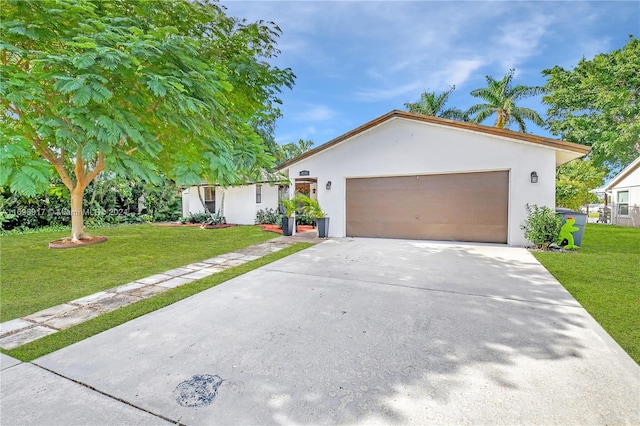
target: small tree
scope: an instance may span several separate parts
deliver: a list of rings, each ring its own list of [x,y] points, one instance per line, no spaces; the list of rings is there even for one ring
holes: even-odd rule
[[[547,249],[551,243],[556,243],[562,226],[562,217],[553,210],[545,206],[541,207],[527,204],[526,209],[528,215],[525,223],[520,227],[524,232],[525,238],[534,244],[536,248]]]
[[[184,187],[207,181],[227,185],[246,179],[258,179],[260,170],[271,168],[274,158],[268,153],[259,129],[280,115],[277,95],[283,86],[291,87],[294,77],[290,70],[273,67],[265,60],[277,55],[276,39],[281,31],[275,25],[262,22],[248,24],[226,16],[222,8],[211,2],[184,0],[143,1],[121,0],[0,0],[0,60],[2,79],[0,86],[0,186],[9,186],[13,192],[33,196],[49,184],[51,164],[70,193],[72,227],[71,238],[75,242],[85,236],[83,217],[83,195],[88,185],[104,170],[133,179],[159,184],[163,175]]]
[[[556,171],[556,205],[572,209],[573,210],[579,210],[582,205],[597,201],[597,196],[590,191],[600,186],[604,183],[604,179],[606,172],[599,168],[595,167],[592,160],[576,160],[559,167]]]

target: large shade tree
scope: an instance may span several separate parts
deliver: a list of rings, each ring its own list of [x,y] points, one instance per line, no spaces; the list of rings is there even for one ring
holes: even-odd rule
[[[472,96],[483,99],[485,103],[478,104],[470,107],[467,113],[474,116],[472,122],[481,123],[490,117],[495,114],[496,116],[494,127],[501,128],[505,128],[517,123],[519,131],[526,132],[526,119],[540,126],[544,126],[545,122],[534,109],[518,106],[518,102],[525,98],[537,95],[542,92],[542,88],[535,86],[514,85],[513,81],[515,70],[511,68],[508,73],[500,80],[495,80],[492,76],[486,75],[487,87],[477,89],[470,92]]]
[[[276,42],[280,29],[272,23],[248,23],[228,17],[220,7],[208,1],[178,0],[149,1],[123,0],[0,0],[1,45],[0,58],[2,81],[0,88],[1,186],[9,185],[12,191],[33,196],[49,183],[51,165],[71,194],[72,240],[85,237],[82,203],[85,188],[99,173],[106,171],[150,182],[159,182],[159,176],[165,175],[181,185],[199,184],[204,180],[224,185],[251,178],[263,168],[271,167],[273,160],[260,136],[261,123],[271,123],[279,114],[277,92],[293,83],[293,72],[269,65],[268,59],[277,55]]]
[[[631,37],[628,43],[622,48],[606,54],[600,54],[589,60],[584,58],[572,69],[568,70],[558,66],[543,71],[543,75],[548,77],[543,100],[548,106],[548,125],[553,134],[566,140],[591,146],[591,156],[595,165],[610,170],[619,169],[629,164],[640,155],[640,40]]]
[[[450,96],[455,89],[455,86],[451,86],[449,90],[438,94],[437,92],[428,92],[426,91],[422,93],[418,102],[412,103],[408,102],[404,104],[408,111],[412,113],[445,118],[464,121],[468,121],[468,114],[457,108],[447,108],[446,105]]]

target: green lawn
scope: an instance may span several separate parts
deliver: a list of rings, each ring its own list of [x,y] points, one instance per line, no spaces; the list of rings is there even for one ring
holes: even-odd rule
[[[92,230],[90,234],[107,236],[109,240],[102,244],[70,249],[48,249],[47,242],[68,236],[69,231],[4,236],[0,237],[0,299],[1,303],[0,322],[24,316],[44,309],[164,271],[233,251],[274,238],[277,234],[262,231],[258,226],[246,226],[218,229],[202,229],[198,227],[160,227],[148,225],[130,225]]]
[[[535,252],[534,256],[545,266],[639,365],[640,362],[640,229],[599,224],[587,224],[581,248],[577,254],[567,253]]]

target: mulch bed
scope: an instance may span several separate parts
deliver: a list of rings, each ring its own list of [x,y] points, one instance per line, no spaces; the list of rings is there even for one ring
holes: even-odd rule
[[[280,226],[273,224],[262,224],[260,225],[264,231],[273,232],[281,234],[283,233],[282,229]],[[308,225],[298,225],[297,228],[298,233],[312,230],[316,229],[312,226]]]
[[[90,237],[82,238],[78,241],[74,242],[69,237],[49,242],[48,245],[49,248],[59,249],[81,247],[101,243],[107,241],[107,237],[99,236],[92,236]]]

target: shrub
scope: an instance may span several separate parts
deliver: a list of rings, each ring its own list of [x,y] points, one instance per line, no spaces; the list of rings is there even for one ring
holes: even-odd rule
[[[296,224],[299,225],[312,225],[315,223],[315,219],[309,215],[305,213],[300,213],[302,214],[296,214]]]
[[[219,212],[217,213],[208,215],[208,217],[201,222],[202,224],[207,225],[217,225],[223,223],[223,219],[220,213]]]
[[[49,225],[42,227],[37,228],[19,227],[15,227],[10,230],[0,230],[0,235],[2,236],[13,235],[32,234],[49,232],[58,231],[68,231],[72,228],[68,225]]]
[[[267,209],[257,210],[255,222],[257,224],[272,224],[279,225],[281,222],[281,218],[282,216],[276,209],[266,208]]]
[[[119,223],[134,224],[149,222],[153,222],[153,216],[149,214],[144,214],[128,213],[119,217]]]
[[[536,248],[547,249],[551,243],[556,243],[559,235],[562,224],[562,217],[553,210],[545,206],[541,207],[527,204],[526,208],[528,216],[526,222],[520,227],[524,232],[525,237],[534,244]]]
[[[189,223],[193,224],[214,225],[223,223],[223,218],[219,212],[215,214],[211,214],[206,212],[201,212],[199,213],[192,213],[185,217],[179,218],[179,222],[183,224]]]
[[[184,217],[185,223],[205,223],[210,219],[211,215],[205,212],[201,212],[199,213],[193,213],[189,214],[185,219]]]

